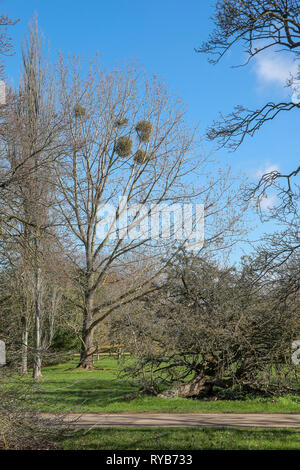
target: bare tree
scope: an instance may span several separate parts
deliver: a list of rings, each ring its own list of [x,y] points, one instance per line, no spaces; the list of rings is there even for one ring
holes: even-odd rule
[[[148,217],[151,205],[157,208],[159,204],[192,202],[202,200],[208,212],[217,211],[217,199],[221,207],[222,194],[228,194],[222,201],[224,212],[232,207],[228,190],[230,184],[228,178],[220,174],[213,178],[205,178],[207,159],[202,155],[197,154],[196,129],[189,130],[184,120],[184,111],[178,99],[170,96],[164,85],[155,78],[149,80],[135,65],[122,70],[118,68],[109,73],[100,69],[96,59],[84,79],[78,58],[72,64],[66,63],[62,57],[60,61],[60,103],[67,116],[65,141],[70,143],[62,164],[58,169],[58,201],[62,220],[71,236],[71,250],[75,249],[76,256],[72,259],[77,268],[79,289],[82,293],[83,325],[80,367],[92,368],[92,355],[95,350],[93,339],[94,330],[99,324],[122,305],[130,303],[144,294],[158,289],[151,281],[162,271],[172,254],[172,250],[184,242],[169,238],[151,239],[148,231],[130,238],[129,233]],[[109,230],[101,237],[97,231],[102,220],[101,207],[106,204],[112,204],[116,209],[112,218],[107,222]],[[141,209],[132,215],[130,222],[123,220],[124,211],[122,202],[125,198],[129,206],[139,204],[150,208],[143,214]],[[231,212],[231,222],[225,230],[232,231],[240,216]],[[109,292],[109,298],[102,294],[104,289]],[[220,232],[224,229],[220,218]]]
[[[41,330],[41,319],[43,308],[43,293],[45,289],[45,274],[47,262],[47,247],[55,235],[53,227],[54,175],[53,166],[61,151],[61,142],[59,136],[61,125],[61,119],[55,108],[54,80],[46,61],[42,57],[42,43],[38,31],[36,19],[29,32],[29,38],[23,50],[23,71],[18,92],[10,92],[8,103],[6,107],[2,145],[4,160],[5,183],[2,187],[2,225],[4,234],[3,241],[8,256],[8,246],[14,246],[14,261],[23,265],[27,278],[27,289],[33,286],[35,330],[34,378],[38,379],[41,375],[41,351],[42,347]],[[25,367],[26,333],[26,321],[27,315],[23,314],[24,336],[24,369]]]

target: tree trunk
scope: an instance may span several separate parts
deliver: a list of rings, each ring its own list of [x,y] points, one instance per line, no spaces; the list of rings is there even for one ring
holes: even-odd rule
[[[121,347],[120,346],[117,350],[117,354],[118,360],[119,362],[122,358],[122,352],[123,352]]]
[[[35,299],[35,338],[34,336],[35,348],[33,362],[33,378],[38,381],[42,377],[41,368],[42,362],[41,339],[41,283],[40,268],[37,268],[35,275],[35,293],[34,291]]]
[[[40,314],[36,312],[35,323],[35,348],[33,362],[33,377],[35,380],[39,380],[42,376],[41,369],[42,362],[41,353],[41,331],[40,318]]]
[[[21,371],[21,375],[25,376],[28,375],[28,329],[27,320],[25,316],[24,315],[21,319],[22,327],[22,358]]]
[[[197,374],[193,379],[186,383],[175,386],[170,389],[165,391],[158,395],[159,397],[168,398],[176,397],[189,398],[197,398],[201,395],[212,395],[214,386],[221,383],[217,378],[217,374],[216,373],[218,365],[217,361],[213,359],[206,360],[202,364],[202,371]]]
[[[93,360],[93,354],[95,350],[94,346],[93,345],[93,331],[89,332],[85,331],[83,331],[82,338],[83,340],[82,344],[80,357],[80,361],[77,367],[80,368],[86,369],[86,370],[95,368],[94,367]]]
[[[93,353],[95,352],[95,348],[93,344],[94,330],[89,328],[92,322],[93,314],[93,293],[90,288],[88,288],[85,297],[85,305],[83,322],[82,337],[82,343],[81,350],[80,361],[77,367],[80,368],[86,369],[86,370],[94,368],[93,359]],[[88,287],[91,285],[92,281],[91,277],[89,277],[87,285]]]
[[[173,398],[177,397],[184,398],[197,398],[200,394],[211,395],[213,388],[213,380],[208,377],[198,376],[186,383],[181,385],[175,386],[170,389],[163,392],[157,395],[158,397],[163,398]]]

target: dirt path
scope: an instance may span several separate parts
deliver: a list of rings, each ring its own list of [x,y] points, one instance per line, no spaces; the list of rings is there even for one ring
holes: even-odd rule
[[[300,414],[255,414],[227,413],[150,413],[124,413],[120,414],[84,413],[83,414],[71,413],[64,418],[64,423],[80,428],[85,427],[93,427],[97,428],[102,427],[151,427],[155,426],[160,427],[177,427],[194,426],[198,427],[211,426],[221,427],[225,426],[236,427],[281,427],[300,428]],[[50,418],[55,415],[43,414],[44,418]]]

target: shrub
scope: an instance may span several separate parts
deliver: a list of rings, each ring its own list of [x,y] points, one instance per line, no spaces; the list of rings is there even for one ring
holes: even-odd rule
[[[52,351],[64,352],[77,351],[80,349],[81,344],[80,340],[73,330],[66,328],[60,327],[56,332],[53,338],[51,346]]]

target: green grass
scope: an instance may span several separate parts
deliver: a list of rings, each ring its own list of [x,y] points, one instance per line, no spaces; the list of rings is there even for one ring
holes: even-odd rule
[[[208,400],[196,400],[176,398],[172,399],[167,399],[145,396],[129,401],[124,401],[124,396],[128,395],[137,390],[129,381],[117,377],[118,361],[112,358],[104,358],[99,362],[95,364],[98,370],[88,371],[77,369],[75,362],[57,366],[43,367],[43,373],[44,377],[41,381],[38,390],[34,394],[34,406],[41,411],[58,412],[62,411],[77,412],[111,412],[115,413],[124,412],[244,412],[253,413],[257,412],[278,413],[282,412],[300,413],[300,396],[286,396],[278,398],[250,398],[246,400],[233,401],[225,400],[220,401]],[[33,383],[30,377],[22,379],[16,379],[15,385],[20,384],[20,380],[26,384]]]
[[[192,450],[198,449],[207,450],[300,450],[300,431],[289,429],[265,429],[259,428],[253,429],[203,428],[153,428],[149,429],[145,428],[134,429],[122,428],[92,430],[87,433],[83,431],[77,431],[73,437],[64,438],[58,443],[59,447],[65,450],[81,449],[94,450]]]

